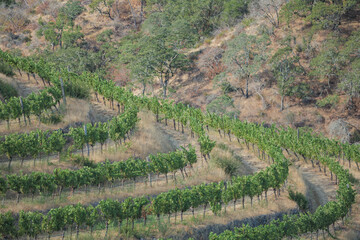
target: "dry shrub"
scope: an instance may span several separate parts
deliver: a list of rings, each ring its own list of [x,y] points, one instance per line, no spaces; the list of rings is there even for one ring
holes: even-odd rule
[[[57,17],[58,11],[59,10],[61,5],[58,1],[52,0],[47,0],[41,3],[37,6],[36,11],[37,14],[48,15],[52,16],[55,19]]]
[[[216,75],[224,71],[225,69],[221,61],[224,51],[222,48],[214,47],[216,48],[209,48],[205,50],[203,54],[199,57],[199,60],[198,65],[201,71],[204,72],[209,79],[213,79]]]
[[[127,1],[115,1],[113,4],[112,9],[114,18],[121,19],[127,18],[131,11],[130,7]]]
[[[11,33],[15,33],[23,30],[30,22],[28,18],[28,14],[26,10],[22,9],[19,7],[8,8],[4,6],[0,6],[0,26],[2,26],[2,31]]]
[[[130,2],[134,8],[141,7],[141,0],[130,0]]]
[[[48,9],[50,3],[49,1],[45,1],[39,5],[36,9],[37,10],[35,10],[37,14],[40,14],[47,15],[43,13],[47,10],[45,9]]]
[[[113,68],[109,70],[108,77],[110,78],[116,83],[121,86],[126,86],[131,80],[130,75],[130,71],[124,66],[122,66],[118,68]]]
[[[114,17],[115,18],[121,19],[125,19],[129,17],[132,13],[131,12],[131,8],[128,0],[119,0],[121,1],[116,1],[113,3],[112,10],[112,14]],[[141,0],[130,0],[130,3],[133,8],[135,12],[139,9],[141,8]]]

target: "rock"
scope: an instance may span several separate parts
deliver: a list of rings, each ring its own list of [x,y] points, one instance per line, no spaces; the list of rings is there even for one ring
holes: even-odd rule
[[[338,119],[338,120],[333,121],[329,124],[328,129],[329,133],[332,137],[337,138],[343,143],[350,142],[350,133],[349,124],[343,120],[342,119]]]
[[[325,123],[325,119],[322,115],[318,114],[317,114],[315,118],[316,123],[323,123],[321,124]]]
[[[210,104],[212,101],[216,99],[218,95],[213,94],[209,94],[211,95],[206,96],[205,100],[206,102],[206,104]]]
[[[294,123],[294,126],[297,128],[305,127],[306,125],[305,121],[302,121]]]

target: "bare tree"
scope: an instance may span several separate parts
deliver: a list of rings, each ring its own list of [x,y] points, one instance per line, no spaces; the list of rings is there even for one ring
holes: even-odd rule
[[[132,15],[133,15],[133,19],[135,28],[137,27],[136,16],[135,12],[132,5],[130,0],[128,0],[128,3],[130,7]]]
[[[264,81],[258,76],[255,76],[251,85],[251,89],[261,98],[262,102],[262,106],[263,110],[266,110],[269,106],[269,105],[266,100],[262,93],[262,92],[266,85]]]
[[[59,9],[60,9],[62,5],[59,1],[53,0],[43,0],[45,1],[41,1],[41,2],[36,8],[36,13],[38,14],[49,15],[55,19],[57,18]]]
[[[264,1],[255,1],[254,5],[272,25],[276,28],[278,28],[280,24],[279,13],[282,1],[278,0],[268,0]]]
[[[27,25],[28,21],[28,16],[25,9],[21,9],[20,7],[15,7],[17,6],[10,8],[4,6],[6,5],[2,5],[0,8],[0,25],[3,26],[5,31],[14,33],[20,31]]]
[[[95,11],[99,12],[99,14],[109,17],[112,20],[114,20],[113,11],[114,0],[92,0],[89,6],[90,6],[93,11]]]
[[[207,77],[211,79],[224,70],[224,67],[221,62],[222,56],[223,58],[224,50],[221,48],[216,47],[214,48],[210,48],[206,49],[204,53],[200,56],[198,63],[198,65],[201,71],[205,73]]]

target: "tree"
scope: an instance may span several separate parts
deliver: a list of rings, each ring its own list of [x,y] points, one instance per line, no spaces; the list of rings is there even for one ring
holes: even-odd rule
[[[181,19],[185,19],[191,25],[191,29],[195,29],[197,33],[205,35],[211,33],[219,22],[221,18],[221,14],[224,8],[224,0],[186,0],[164,1],[152,0],[147,2],[147,6],[148,5],[150,9],[155,6],[170,18],[174,21]]]
[[[4,32],[13,33],[19,32],[20,31],[29,23],[27,10],[19,6],[13,5],[11,7],[7,7],[3,5],[2,4],[0,11],[0,23]]]
[[[300,16],[313,25],[314,29],[330,29],[338,32],[343,17],[347,12],[355,7],[358,2],[357,0],[335,0],[337,1],[327,0],[318,1],[312,0],[289,0],[281,10],[281,14],[286,20],[288,25],[293,16]]]
[[[313,23],[316,28],[336,30],[337,31],[341,22],[341,18],[344,11],[343,7],[341,4],[325,2],[326,1],[316,1],[316,3],[314,3],[312,7],[311,14],[307,16],[307,20]]]
[[[341,76],[341,81],[339,85],[340,89],[344,91],[349,97],[349,103],[352,103],[353,98],[355,97],[359,97],[360,95],[360,59],[357,59],[351,64],[349,69],[342,71]]]
[[[113,5],[115,2],[115,0],[92,0],[89,6],[92,10],[93,11],[97,11],[102,15],[104,15],[108,17],[112,20],[114,20],[114,17],[112,9]]]
[[[263,15],[273,26],[273,27],[278,28],[280,24],[280,14],[279,16],[281,5],[281,0],[280,2],[277,0],[268,0],[270,1],[266,1],[266,3],[260,1],[256,1],[255,4],[256,9],[259,9],[260,11]]]
[[[163,97],[166,98],[167,96],[167,88],[170,80],[174,75],[177,70],[184,70],[188,63],[185,55],[177,52],[173,49],[168,47],[164,39],[164,36],[149,37],[145,43],[145,38],[144,40],[142,48],[140,51],[139,56],[149,59],[149,66],[158,78],[163,89]]]
[[[65,48],[73,47],[77,47],[80,46],[79,41],[79,40],[83,40],[84,36],[84,35],[81,31],[81,27],[79,26],[75,26],[77,27],[68,28],[67,31],[64,31],[62,36],[63,46]]]
[[[218,74],[222,72],[223,72],[224,68],[221,62],[221,60],[223,56],[224,51],[222,48],[216,47],[217,48],[212,48],[206,49],[204,53],[200,55],[199,62],[199,67],[201,71],[205,73],[205,75],[211,79],[212,79]]]
[[[294,17],[295,16],[299,16],[304,18],[310,13],[311,9],[312,6],[311,6],[310,2],[313,2],[313,0],[290,0],[281,8],[280,12],[280,16],[286,20],[286,22],[288,25],[289,27],[290,22]]]
[[[131,76],[134,80],[142,85],[142,94],[144,97],[146,89],[147,85],[152,83],[152,79],[154,75],[154,73],[153,68],[148,64],[152,62],[147,61],[147,56],[143,56],[145,57],[140,57],[136,58],[136,60],[130,63],[129,67],[131,70]]]
[[[233,40],[229,42],[228,47],[224,55],[224,61],[229,70],[236,76],[240,78],[245,78],[246,82],[245,91],[244,95],[248,98],[249,96],[249,82],[255,73],[256,74],[258,72],[262,64],[265,62],[266,58],[265,52],[268,41],[265,37],[258,37],[242,33],[237,36]]]
[[[241,19],[247,12],[248,14],[248,6],[250,2],[249,0],[227,0],[229,1],[224,1],[224,8],[221,14],[222,21],[226,23],[227,24],[232,24],[236,23],[236,20]]]
[[[340,42],[337,40],[327,40],[323,46],[322,50],[315,58],[311,59],[310,66],[312,70],[309,75],[326,78],[328,82],[328,86],[330,89],[330,84],[332,80],[337,79],[338,75],[341,65],[341,59],[339,55],[339,48]]]
[[[70,20],[70,24],[73,25],[74,25],[74,20],[86,9],[82,6],[81,1],[75,0],[69,0],[64,6],[60,8],[59,12],[62,14],[63,14]]]
[[[44,36],[47,41],[49,41],[52,47],[52,48],[54,52],[55,46],[59,45],[61,49],[62,47],[62,37],[64,29],[68,23],[68,21],[67,17],[63,14],[59,14],[57,17],[55,22],[49,22],[47,23],[42,20],[42,18],[39,19],[39,23],[40,27],[37,33],[38,36]]]
[[[0,4],[4,3],[7,7],[10,6],[10,5],[15,3],[15,0],[1,0],[0,3]]]
[[[144,87],[149,78],[153,76],[157,76],[163,89],[163,95],[166,99],[168,84],[170,80],[178,70],[185,70],[189,64],[189,62],[185,55],[182,53],[182,49],[193,45],[196,41],[198,37],[194,30],[187,21],[180,19],[175,21],[171,21],[170,17],[163,13],[155,13],[150,15],[148,19],[144,23],[144,31],[148,32],[150,36],[144,36],[139,40],[137,45],[139,50],[135,51],[136,59],[132,58],[133,64],[130,64],[130,68],[135,75],[140,76]]]
[[[292,56],[292,51],[291,47],[286,47],[278,50],[274,55],[271,60],[273,73],[277,79],[277,83],[281,97],[281,102],[280,111],[284,110],[284,99],[291,85],[293,84],[296,74],[301,71],[301,67],[296,65],[299,61],[299,58],[296,56]]]

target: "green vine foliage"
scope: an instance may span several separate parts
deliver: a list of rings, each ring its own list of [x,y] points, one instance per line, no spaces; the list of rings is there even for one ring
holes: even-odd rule
[[[187,121],[192,132],[204,140],[202,153],[207,153],[209,148],[205,147],[213,145],[211,140],[207,139],[205,132],[205,127],[210,127],[221,132],[235,135],[236,139],[243,139],[248,147],[250,143],[257,145],[263,157],[268,156],[274,163],[264,170],[251,176],[234,177],[230,184],[221,183],[204,184],[187,189],[166,192],[150,199],[148,203],[142,206],[141,212],[145,209],[150,209],[147,214],[164,215],[174,214],[202,206],[206,209],[208,205],[214,213],[219,213],[219,209],[224,202],[236,201],[247,196],[251,199],[273,189],[275,193],[286,181],[289,171],[289,162],[282,153],[282,149],[290,150],[305,159],[318,161],[318,165],[328,169],[332,177],[334,174],[339,187],[337,192],[336,201],[331,201],[320,207],[312,214],[308,213],[292,216],[286,216],[281,220],[273,221],[269,224],[256,227],[244,226],[233,231],[226,231],[220,235],[211,234],[209,239],[282,239],[286,237],[295,237],[304,233],[327,229],[329,225],[346,216],[355,200],[355,192],[352,186],[349,171],[343,169],[337,159],[342,155],[351,163],[359,164],[360,160],[359,147],[355,145],[345,144],[317,135],[306,129],[295,130],[290,128],[277,128],[273,126],[266,128],[261,125],[242,121],[224,116],[202,113],[200,109],[179,106],[185,116],[189,116]],[[160,121],[159,113],[173,118],[180,113],[174,114],[177,105],[173,103],[164,103],[155,98],[138,97],[122,88],[115,86],[113,82],[105,81],[94,73],[84,72],[80,75],[76,75],[77,81],[82,81],[92,87],[97,93],[102,95],[110,101],[116,100],[125,110],[146,108],[151,110]],[[57,228],[43,228],[42,232],[51,233],[75,224],[73,214],[69,216],[65,213],[59,215]],[[109,214],[105,203],[95,220],[105,222],[116,217]],[[0,221],[18,227],[18,219],[10,214],[0,214]],[[4,229],[0,227],[2,236],[15,236],[19,230],[15,227]],[[117,220],[128,217],[133,219],[140,217],[131,210],[128,210],[122,215],[116,216]],[[158,172],[172,171],[176,165],[168,166],[159,164]],[[56,82],[58,75],[57,71],[52,71],[46,76],[49,81]],[[13,58],[6,53],[0,52],[2,58],[10,64]],[[97,173],[96,182],[101,183],[101,177],[106,175],[103,169]],[[109,205],[109,209],[124,204],[113,200],[106,200],[116,202]],[[13,157],[13,149],[9,148],[4,153],[9,156]],[[134,199],[126,200],[126,207],[131,206]],[[21,193],[24,188],[15,186],[14,188]],[[69,183],[65,181],[64,186],[76,187]],[[42,217],[48,220],[51,211]],[[134,161],[129,162],[132,169],[136,165]],[[189,203],[186,209],[180,202]],[[91,228],[95,225],[91,221],[87,226]],[[60,212],[64,210],[53,209],[53,212]],[[171,202],[176,203],[175,207],[170,204]],[[134,177],[133,170],[130,177]],[[190,196],[190,200],[183,200]],[[138,209],[130,207],[128,209]]]

